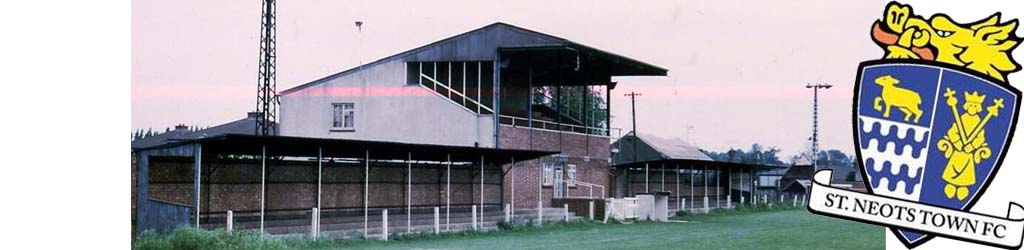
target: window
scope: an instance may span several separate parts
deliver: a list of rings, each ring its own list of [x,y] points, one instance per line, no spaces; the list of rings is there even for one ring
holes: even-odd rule
[[[570,165],[567,165],[567,173],[568,187],[575,187],[576,185],[575,180],[576,182],[576,165],[572,164],[568,164]]]
[[[542,164],[543,170],[542,185],[545,186],[551,186],[553,181],[553,165],[549,163],[544,163]]]
[[[336,130],[338,129],[345,130],[354,130],[354,115],[355,111],[353,103],[333,103],[333,113],[332,128]]]
[[[758,185],[760,187],[776,187],[778,186],[778,182],[781,180],[781,176],[759,176],[759,180]]]

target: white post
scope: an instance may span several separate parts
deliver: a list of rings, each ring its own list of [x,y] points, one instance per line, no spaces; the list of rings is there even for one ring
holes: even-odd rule
[[[704,200],[705,209],[707,212],[708,202],[709,204],[708,193],[709,195],[708,188],[708,174],[707,166],[704,166],[702,173],[704,181],[704,190],[703,194]]]
[[[680,211],[681,210],[685,210],[686,208],[686,198],[682,198],[681,201]]]
[[[679,183],[680,175],[680,170],[677,162],[676,167],[676,190],[677,202],[681,197],[681,191]],[[682,210],[682,208],[681,203],[678,203],[677,206],[677,210]]]
[[[649,185],[649,164],[645,163],[645,192],[650,192]]]
[[[709,208],[709,199],[706,195],[702,198],[704,198],[704,212],[707,213],[710,211]]]
[[[515,203],[515,185],[516,181],[515,170],[515,161],[514,157],[511,157],[511,170],[510,168],[511,174],[511,198],[510,200],[511,206],[509,214],[510,218],[509,222],[510,220],[515,218],[514,217]]]
[[[479,221],[482,225],[484,219],[483,215],[484,205],[484,156],[482,155],[479,157],[481,158],[480,163],[480,179],[481,177],[480,184],[480,216]]]
[[[368,238],[368,183],[369,159],[368,161],[369,154],[369,150],[366,150],[364,161],[365,165],[364,176],[364,196],[363,194],[364,202],[363,201],[364,208],[364,238]]]
[[[446,231],[450,230],[450,213],[451,191],[450,187],[451,173],[451,159],[450,152],[447,156],[447,171],[446,178],[447,176],[446,189],[446,193],[445,191],[446,197],[446,225],[445,229]]]
[[[741,205],[745,204],[745,195],[744,197],[741,193],[740,197],[740,201]]]
[[[475,230],[477,230],[478,226],[477,225],[477,207],[476,205],[472,205],[472,228]]]
[[[538,186],[537,217],[537,226],[541,226],[543,219],[542,214],[543,216],[543,193],[542,191],[543,187],[543,183],[544,171],[543,164],[538,166],[539,172]]]
[[[319,209],[321,208],[322,180],[322,148],[318,147],[317,166],[318,170],[317,171],[318,176],[317,181],[317,201],[316,206],[314,209],[315,228],[314,241],[318,236],[320,223],[319,222],[321,217],[320,216]]]
[[[691,168],[688,172],[690,176],[690,198],[694,198],[695,196],[695,177],[694,172],[696,171],[692,168],[692,164],[691,166]]]
[[[590,220],[594,220],[594,213],[595,205],[593,200],[592,200],[588,202],[588,219]]]
[[[261,179],[260,210],[260,232],[261,236],[264,232],[265,212],[265,207],[266,201],[265,203],[266,185],[266,145],[262,146],[261,167]]]
[[[740,168],[739,173],[740,184],[739,185],[739,190],[738,192],[740,196],[741,205],[743,205],[745,202],[745,197],[742,193],[744,184],[744,180],[743,175],[742,168]]]
[[[382,214],[382,237],[385,242],[386,240],[387,242],[389,233],[388,226],[388,209],[383,209]]]
[[[434,209],[434,234],[438,234],[440,232],[439,221],[439,208],[435,206]]]
[[[510,220],[510,204],[505,204],[504,211],[504,220],[505,222],[509,222]]]
[[[318,236],[317,233],[318,233],[317,222],[317,217],[318,209],[314,207],[313,209],[312,207],[311,220],[310,235],[313,240],[316,240]]]
[[[412,163],[411,155],[411,151],[408,156],[407,169],[407,175],[408,173],[407,182],[408,180],[407,187],[407,211],[406,209],[407,215],[407,233],[411,233],[411,183],[412,179],[411,174],[411,161]]]
[[[715,195],[716,204],[715,208],[720,208],[720,197],[721,199],[720,192],[720,183],[721,175],[720,177],[721,172],[719,168],[715,171],[716,175],[716,179],[715,177],[716,185],[715,191],[716,197]]]
[[[727,195],[727,206],[725,207],[729,208],[733,208],[731,206],[731,195]]]
[[[758,181],[752,181],[751,184],[751,186],[752,184],[750,193],[751,199],[751,204],[753,205],[757,205],[759,200],[754,191],[756,190],[757,182]],[[751,177],[751,180],[753,180],[753,177]]]
[[[564,216],[564,221],[567,222],[569,221],[569,211],[568,204],[563,204]]]
[[[317,200],[316,207],[319,208],[321,207],[321,199],[322,187],[321,189],[322,181],[322,148],[318,147],[317,166],[317,175],[318,173],[317,182]]]
[[[796,207],[797,205],[797,203],[798,199],[796,195],[794,193],[793,198],[793,206]]]
[[[542,225],[543,217],[543,203],[542,201],[538,201],[537,210],[537,226],[541,226]]]
[[[779,195],[780,199],[779,204],[780,202],[780,205],[784,204],[785,200],[784,202],[784,198],[785,196],[783,195]]]
[[[228,210],[227,212],[226,225],[226,231],[231,232],[233,229],[233,212],[232,210]]]

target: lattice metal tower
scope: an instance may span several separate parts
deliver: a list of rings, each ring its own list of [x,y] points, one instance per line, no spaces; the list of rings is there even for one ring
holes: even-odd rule
[[[812,141],[812,149],[811,160],[815,171],[818,171],[817,157],[819,149],[818,148],[818,89],[829,89],[834,85],[819,83],[812,84],[808,83],[806,88],[810,88],[814,90],[813,109],[813,118]]]
[[[276,91],[276,4],[276,0],[263,0],[262,5],[262,11],[260,40],[258,89],[257,104],[256,111],[259,115],[256,122],[255,133],[258,135],[274,135],[277,133],[276,120],[276,114],[279,101]]]

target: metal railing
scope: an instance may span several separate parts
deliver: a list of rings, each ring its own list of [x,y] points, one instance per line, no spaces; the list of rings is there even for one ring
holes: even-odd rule
[[[450,100],[455,101],[451,95],[453,93],[459,97],[463,98],[464,101],[468,101],[478,106],[478,110],[474,111],[481,114],[480,109],[486,110],[493,113],[493,109],[486,106],[475,100],[468,97],[463,93],[453,89],[448,85],[434,79],[425,74],[421,73],[420,76],[424,79],[426,79],[434,84],[433,91],[439,95],[443,96],[437,89],[437,85],[441,87],[449,93],[447,97]],[[463,103],[462,106],[468,110],[473,111]],[[420,85],[429,89],[431,89],[423,84]]]
[[[594,187],[600,188],[600,199],[604,199],[606,196],[605,191],[605,187],[602,185],[577,181],[573,180],[565,180],[555,179],[555,185],[564,185],[562,190],[564,191],[565,195],[560,196],[563,198],[581,198],[594,199],[595,197],[593,191]],[[588,196],[573,196],[569,195],[568,186],[569,184],[586,187],[588,188]]]
[[[499,115],[501,124],[511,125],[514,127],[531,127],[535,129],[538,129],[554,131],[561,131],[602,136],[608,136],[608,128],[591,127],[569,124],[533,119],[532,124],[534,126],[530,126],[531,119],[506,115]]]

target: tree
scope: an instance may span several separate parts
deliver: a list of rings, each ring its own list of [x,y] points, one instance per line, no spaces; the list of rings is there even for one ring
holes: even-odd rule
[[[818,157],[817,161],[819,166],[828,166],[851,167],[855,165],[852,158],[845,153],[837,149],[832,149],[825,151],[821,151],[818,153]]]
[[[535,88],[532,92],[532,104],[541,104],[546,105],[554,109],[561,109],[562,115],[574,118],[581,122],[589,123],[588,120],[594,121],[589,125],[593,127],[603,128],[607,127],[606,121],[607,117],[607,107],[606,100],[601,91],[591,89],[592,86],[562,86],[560,92],[562,96],[560,99],[555,96],[557,87],[550,86]],[[559,108],[555,106],[555,102],[560,102]]]
[[[718,152],[704,151],[708,156],[714,160],[718,161],[744,163],[745,164],[773,165],[785,165],[778,157],[779,149],[773,146],[766,147],[754,142],[748,152],[741,149],[731,149],[726,152]]]

